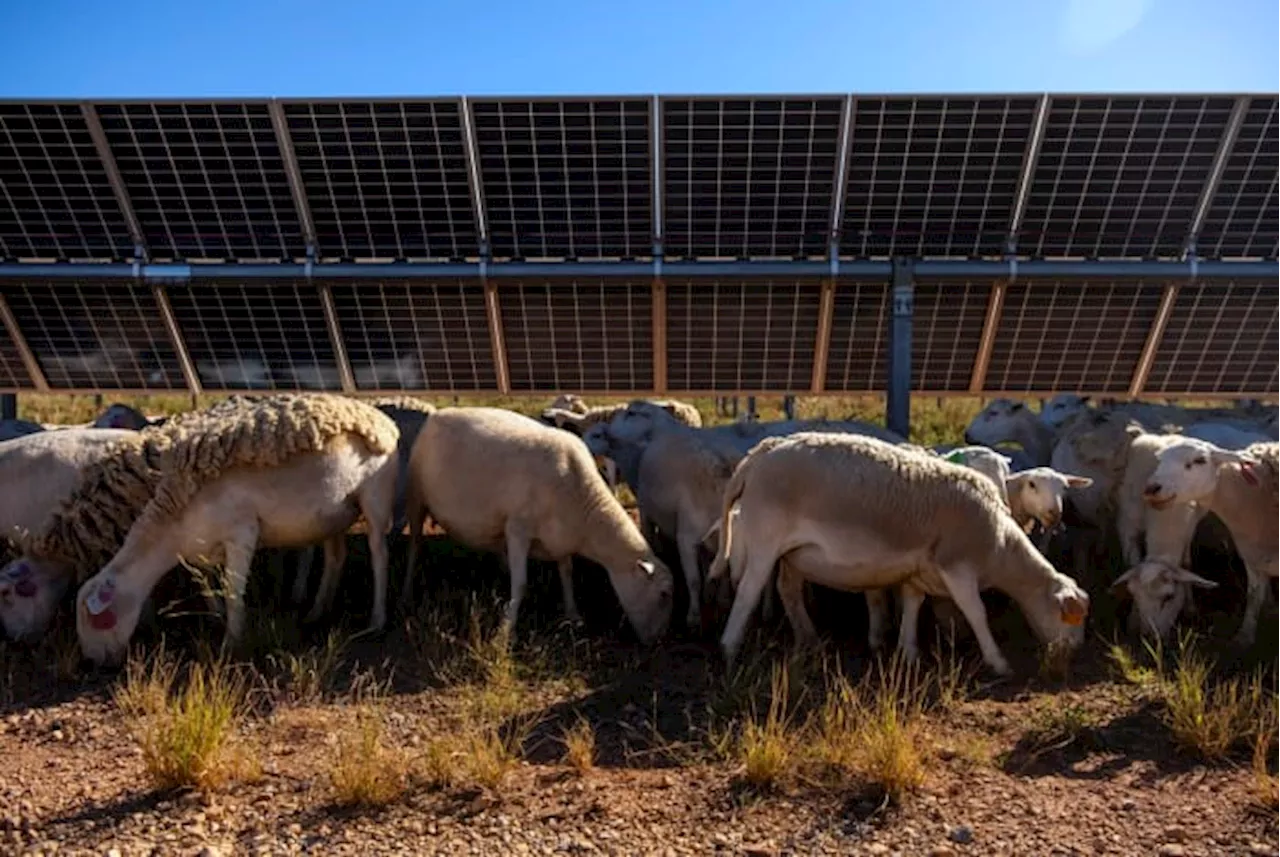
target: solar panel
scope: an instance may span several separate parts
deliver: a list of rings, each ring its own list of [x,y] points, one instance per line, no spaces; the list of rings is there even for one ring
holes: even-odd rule
[[[915,284],[912,342],[912,390],[932,392],[961,392],[968,391],[981,338],[992,285],[989,280],[970,282],[920,283]]]
[[[180,259],[276,260],[301,258],[305,250],[300,224],[267,104],[193,103],[135,103],[98,105],[98,115],[153,260]]]
[[[649,282],[579,281],[501,282],[498,291],[510,383],[512,391],[614,391],[649,390],[653,388],[653,317],[652,290]]]
[[[1145,388],[1147,394],[1223,393],[1230,394],[1277,394],[1279,340],[1277,326],[1280,297],[1275,281],[1185,285],[1180,287]]]
[[[880,257],[895,255],[963,257],[1000,255],[1004,250],[1017,184],[1037,104],[1034,98],[893,98],[855,99],[846,178],[846,200],[841,229],[841,256]]]
[[[174,315],[204,390],[299,389],[340,390],[341,382],[318,291],[313,283],[287,280],[249,281],[194,282],[187,286],[171,286],[168,292]]]
[[[62,261],[95,259],[122,260],[133,255],[133,241],[78,104],[28,104],[0,103],[0,258],[50,258]]]
[[[837,98],[740,99],[663,99],[663,249],[668,258],[721,257],[737,258],[760,257],[800,258],[825,256],[829,248],[832,198],[837,164],[843,99]]]
[[[31,379],[17,347],[6,328],[0,328],[0,390],[11,391],[34,389],[34,384]]]
[[[1277,129],[1277,97],[1270,96],[1251,99],[1199,237],[1197,251],[1203,257],[1255,257],[1276,258],[1280,234],[1280,204],[1277,200],[1277,152],[1280,147],[1280,136]]]
[[[1090,97],[1052,98],[1037,166],[1033,172],[1018,247],[1022,254],[1047,257],[1111,257],[1180,258],[1199,195],[1210,174],[1218,145],[1227,126],[1234,100],[1222,97]]]
[[[116,389],[158,391],[186,390],[186,384],[150,287],[124,282],[61,281],[6,281],[2,288],[9,307],[52,390]]]
[[[479,255],[479,238],[468,178],[461,105],[459,100],[368,102],[349,101],[286,103],[283,107],[316,234],[319,255],[338,259],[458,260]]]
[[[1088,282],[1019,281],[1007,287],[984,386],[989,391],[1016,393],[1063,391],[1087,391],[1101,393],[1127,393],[1148,334],[1156,317],[1162,291],[1162,284],[1138,282]]]
[[[889,288],[883,283],[858,281],[842,277],[837,282],[834,294],[832,321],[825,385],[827,391],[852,393],[882,391],[886,388],[886,359],[891,319],[889,315]]]
[[[642,99],[622,100],[472,101],[471,108],[491,249],[495,258],[550,258],[583,259],[648,257],[653,243],[650,101]]]
[[[756,391],[792,391],[809,389],[812,379],[821,287],[819,280],[667,281],[668,388],[673,391],[749,390]]]
[[[414,390],[447,392],[493,390],[497,384],[483,288],[477,280],[422,281],[331,281],[330,286],[356,388],[361,391],[392,390]]]

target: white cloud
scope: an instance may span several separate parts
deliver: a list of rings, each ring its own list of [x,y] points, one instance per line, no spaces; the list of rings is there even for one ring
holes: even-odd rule
[[[1062,32],[1063,45],[1073,53],[1089,53],[1097,50],[1116,40],[1138,25],[1155,0],[1067,0]]]

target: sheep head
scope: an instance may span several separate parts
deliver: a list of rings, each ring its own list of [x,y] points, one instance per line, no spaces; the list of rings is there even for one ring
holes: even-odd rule
[[[1143,498],[1148,505],[1156,509],[1166,508],[1174,503],[1192,503],[1205,500],[1216,491],[1220,473],[1224,468],[1236,467],[1247,484],[1258,485],[1258,478],[1253,468],[1261,463],[1248,453],[1221,449],[1213,444],[1202,440],[1187,438],[1162,449],[1157,455],[1157,465],[1143,489]]]

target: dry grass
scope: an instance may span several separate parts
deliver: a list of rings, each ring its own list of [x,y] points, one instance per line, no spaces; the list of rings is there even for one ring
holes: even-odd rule
[[[794,729],[788,711],[789,669],[783,665],[774,667],[771,675],[769,706],[762,721],[753,709],[742,725],[737,744],[737,752],[746,782],[757,788],[770,788],[791,774],[803,742],[799,730]]]
[[[1255,733],[1265,705],[1264,691],[1260,673],[1248,678],[1215,679],[1212,674],[1213,663],[1198,652],[1189,634],[1180,638],[1173,667],[1169,669],[1158,659],[1158,690],[1166,710],[1166,721],[1176,742],[1208,759],[1220,759]]]
[[[1273,698],[1264,716],[1259,719],[1253,739],[1253,750],[1251,764],[1252,781],[1251,786],[1254,800],[1259,807],[1274,812],[1280,805],[1280,780],[1272,770],[1275,759],[1274,748],[1280,724],[1276,703]]]
[[[335,803],[344,806],[373,807],[385,806],[405,794],[408,784],[409,763],[402,750],[388,746],[384,738],[383,714],[375,706],[366,706],[357,711],[353,731],[338,734],[337,748],[329,771],[329,776]]]
[[[564,730],[561,741],[565,749],[564,756],[566,762],[580,775],[584,775],[594,768],[596,753],[596,738],[594,726],[586,719],[579,715],[573,726]]]
[[[245,704],[246,684],[243,675],[221,661],[189,664],[184,682],[178,683],[182,672],[177,661],[161,648],[148,658],[131,657],[123,683],[115,689],[115,700],[141,748],[147,774],[155,788],[161,790],[189,787],[210,788],[241,774],[252,775],[253,764],[244,747],[235,745],[234,734]]]

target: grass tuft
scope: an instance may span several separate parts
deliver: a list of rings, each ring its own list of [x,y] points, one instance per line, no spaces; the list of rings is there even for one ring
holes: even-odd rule
[[[594,768],[596,752],[596,738],[594,726],[585,718],[579,715],[574,725],[566,729],[561,738],[565,751],[565,761],[580,775],[584,775]]]
[[[398,799],[406,792],[409,767],[403,751],[387,746],[384,740],[384,724],[380,713],[376,708],[367,707],[357,711],[354,732],[339,734],[337,748],[329,772],[335,803],[342,806],[365,807],[382,807]]]
[[[1261,675],[1256,675],[1249,679],[1235,678],[1216,680],[1212,677],[1213,663],[1196,650],[1192,636],[1181,636],[1173,667],[1168,669],[1158,660],[1158,686],[1166,711],[1166,721],[1176,742],[1210,760],[1224,758],[1238,744],[1251,738],[1265,705]]]
[[[785,665],[772,670],[770,685],[770,698],[767,712],[763,720],[758,719],[754,709],[742,725],[738,741],[738,754],[746,782],[757,788],[769,788],[778,784],[791,773],[801,746],[800,734],[793,727],[787,711],[789,671]]]
[[[235,730],[245,702],[246,686],[243,677],[224,662],[192,663],[186,671],[186,682],[178,683],[182,672],[178,661],[161,649],[148,658],[131,657],[124,681],[115,691],[114,698],[142,750],[145,769],[154,787],[160,791],[188,787],[210,788],[246,769],[244,757],[232,752]]]

